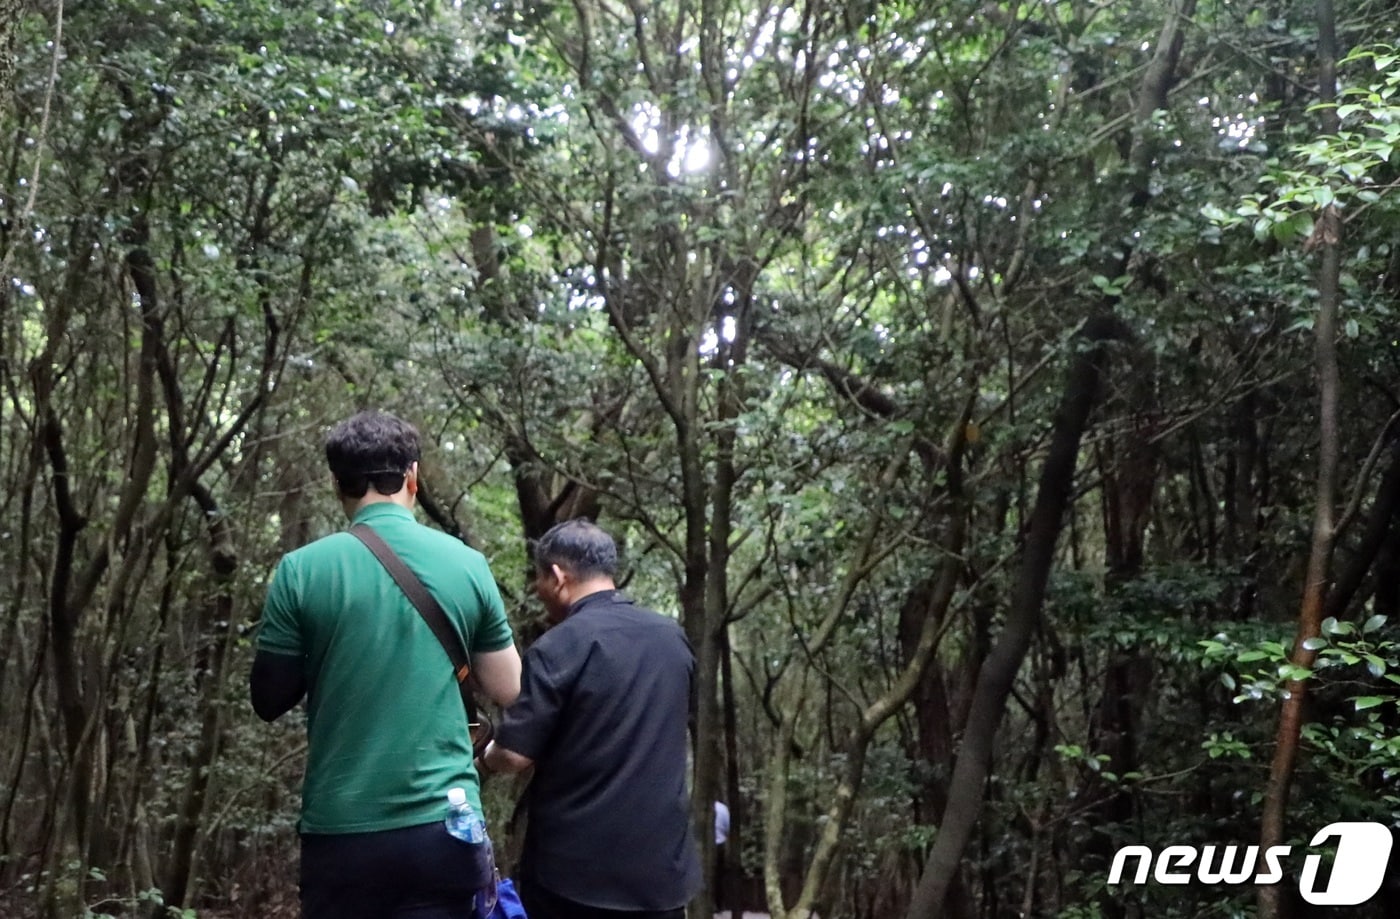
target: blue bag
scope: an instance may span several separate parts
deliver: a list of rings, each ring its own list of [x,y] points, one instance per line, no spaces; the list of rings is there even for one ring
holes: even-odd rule
[[[497,881],[494,903],[491,903],[479,893],[476,900],[476,916],[480,919],[528,919],[522,903],[512,881],[508,878]]]

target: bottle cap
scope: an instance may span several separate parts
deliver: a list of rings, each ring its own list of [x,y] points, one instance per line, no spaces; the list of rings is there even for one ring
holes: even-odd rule
[[[460,787],[455,787],[448,790],[447,795],[449,804],[453,807],[459,807],[466,803],[467,797],[465,790]]]

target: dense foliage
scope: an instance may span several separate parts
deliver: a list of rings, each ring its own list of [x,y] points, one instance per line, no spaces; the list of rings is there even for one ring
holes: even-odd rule
[[[297,714],[265,727],[245,704],[245,676],[266,579],[279,554],[340,526],[318,451],[327,424],[363,406],[385,407],[417,422],[428,441],[421,516],[487,552],[524,641],[539,630],[525,584],[527,540],[562,518],[594,515],[624,542],[629,590],[684,623],[701,665],[694,810],[703,829],[714,797],[730,802],[734,841],[717,854],[724,904],[822,917],[1220,917],[1293,915],[1302,851],[1328,822],[1400,820],[1400,302],[1400,61],[1392,2],[1327,3],[1120,2],[627,2],[74,1],[33,7],[11,23],[19,63],[4,90],[0,300],[0,911],[6,915],[294,915],[297,792],[305,740]],[[1290,701],[1301,705],[1301,743],[1282,787],[1290,858],[1278,905],[1239,885],[1108,884],[1114,853],[1126,845],[1257,845],[1276,789]],[[1354,916],[1400,912],[1397,877]],[[515,788],[497,783],[488,800],[501,835]],[[1318,93],[1319,68],[1337,58],[1337,106]]]

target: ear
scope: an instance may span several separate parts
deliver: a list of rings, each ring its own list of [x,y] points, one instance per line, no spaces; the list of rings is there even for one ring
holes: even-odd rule
[[[550,574],[555,584],[560,587],[564,586],[568,576],[566,572],[557,564],[552,564],[550,570]]]
[[[405,485],[410,496],[415,496],[419,486],[418,477],[419,464],[415,461],[410,466],[405,475]]]

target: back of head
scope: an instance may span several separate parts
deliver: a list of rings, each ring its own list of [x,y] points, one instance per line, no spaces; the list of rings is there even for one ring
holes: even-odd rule
[[[533,560],[537,570],[546,571],[553,565],[557,565],[577,580],[583,581],[599,578],[615,579],[618,566],[618,557],[616,545],[612,537],[596,524],[584,519],[574,519],[556,525],[533,543]]]
[[[342,495],[351,499],[364,497],[371,486],[381,495],[393,495],[403,488],[407,471],[421,456],[419,433],[412,425],[391,414],[378,411],[363,411],[337,424],[326,436],[324,446],[328,465],[340,488]]]

